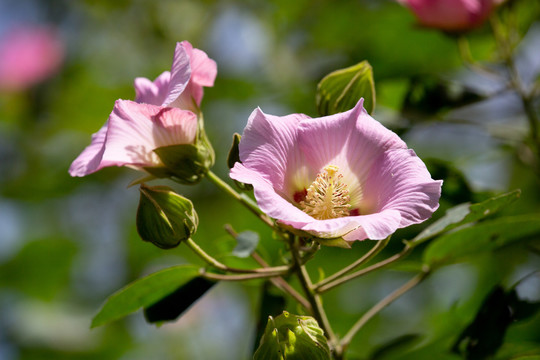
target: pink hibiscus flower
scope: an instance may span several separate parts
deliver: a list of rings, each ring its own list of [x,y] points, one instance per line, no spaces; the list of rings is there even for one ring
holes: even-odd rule
[[[294,114],[282,117],[267,115],[257,108],[250,116],[239,146],[241,163],[236,163],[230,173],[232,179],[253,185],[255,197],[262,211],[281,223],[306,232],[316,237],[329,239],[341,237],[348,241],[368,239],[382,240],[400,228],[427,220],[438,207],[442,182],[433,180],[423,163],[398,136],[368,115],[361,99],[353,110],[333,115],[314,119],[302,114]]]
[[[217,73],[216,63],[201,50],[193,49],[189,42],[184,41],[176,45],[171,72],[164,72],[153,82],[144,78],[135,79],[136,102],[121,100],[117,101],[109,118],[102,128],[92,136],[91,144],[75,159],[69,170],[70,176],[84,176],[109,166],[129,166],[139,170],[149,167],[158,167],[163,165],[154,150],[159,147],[183,144],[191,144],[195,141],[197,133],[197,116],[203,95],[203,86],[212,86]]]
[[[397,0],[401,3],[410,8],[415,15],[421,25],[428,27],[435,28],[451,32],[456,31],[465,31],[480,26],[489,16],[494,8],[503,1],[499,0]]]

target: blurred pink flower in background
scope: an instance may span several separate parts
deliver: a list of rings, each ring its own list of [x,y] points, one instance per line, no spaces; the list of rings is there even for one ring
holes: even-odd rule
[[[457,32],[469,30],[479,26],[488,18],[495,7],[504,0],[399,0],[397,1],[410,8],[416,17],[419,23],[424,26],[451,32]]]
[[[61,67],[64,57],[64,45],[57,33],[53,28],[44,26],[28,25],[30,26],[20,26],[9,31],[4,35],[0,41],[0,90],[4,91],[13,92],[24,90],[37,84],[45,80],[55,74]]]
[[[416,155],[398,136],[368,115],[361,100],[354,108],[346,112],[314,119],[302,114],[296,114],[280,117],[265,114],[258,108],[250,116],[239,145],[241,163],[237,162],[229,175],[235,180],[253,185],[255,197],[259,206],[266,214],[282,223],[304,231],[320,238],[342,238],[348,241],[369,239],[382,240],[400,228],[425,221],[438,208],[442,182],[433,180],[424,164]]]

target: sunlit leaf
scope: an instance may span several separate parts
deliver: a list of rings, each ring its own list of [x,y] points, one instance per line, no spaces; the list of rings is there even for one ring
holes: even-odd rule
[[[99,312],[94,318],[91,326],[96,327],[118,319],[127,315],[143,307],[148,307],[162,299],[173,292],[181,286],[187,283],[199,275],[199,267],[194,265],[181,265],[162,270],[140,279],[132,283],[121,289],[109,297]]]
[[[196,277],[183,285],[170,294],[150,306],[145,308],[144,312],[146,320],[151,323],[166,321],[174,321],[185,311],[208,291],[217,282],[200,277]]]
[[[444,235],[439,238],[428,246],[423,255],[423,259],[426,264],[439,266],[454,263],[465,257],[494,250],[517,241],[530,238],[532,236],[540,234],[540,215],[524,215],[500,218],[483,222],[474,226],[464,228]]]
[[[520,189],[495,197],[489,199],[477,204],[469,204],[467,203],[458,205],[448,210],[444,216],[426,228],[411,241],[415,246],[436,236],[462,225],[480,220],[493,214],[518,199],[521,193]]]
[[[367,61],[363,61],[355,65],[347,68],[334,71],[323,78],[319,83],[317,89],[316,102],[318,111],[322,116],[329,115],[349,110],[354,107],[360,98],[364,98],[364,107],[371,114],[375,106],[375,92],[372,67]]]

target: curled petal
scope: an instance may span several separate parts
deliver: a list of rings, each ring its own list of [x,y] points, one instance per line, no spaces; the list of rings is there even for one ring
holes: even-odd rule
[[[192,74],[192,70],[188,53],[182,43],[177,43],[176,45],[171,72],[169,85],[167,95],[161,105],[167,106],[173,102],[183,93],[191,78]]]
[[[171,74],[167,71],[165,71],[154,80],[153,82],[146,78],[141,77],[135,78],[134,84],[136,95],[135,101],[139,103],[144,103],[154,105],[161,105],[167,96]]]
[[[287,191],[285,180],[287,175],[292,176],[288,171],[299,169],[300,163],[300,149],[296,147],[298,126],[301,121],[307,117],[301,114],[296,114],[280,117],[264,114],[259,107],[250,116],[246,128],[244,129],[243,138],[239,145],[240,159],[248,168],[258,173],[265,179],[271,183],[277,191],[286,193]]]

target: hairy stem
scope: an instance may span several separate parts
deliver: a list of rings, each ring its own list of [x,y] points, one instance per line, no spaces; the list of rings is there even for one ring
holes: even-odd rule
[[[249,197],[239,193],[236,191],[213,172],[209,170],[207,174],[206,173],[206,178],[214,184],[221,190],[231,196],[238,201],[265,223],[271,227],[275,226],[274,225],[272,220],[258,208],[258,207]]]
[[[381,241],[377,241],[376,245],[372,249],[359,259],[353,263],[323,280],[314,285],[313,287],[315,291],[327,284],[345,275],[370,260],[386,247],[390,238],[389,237]]]
[[[266,273],[255,273],[235,275],[221,274],[217,274],[205,271],[207,270],[203,268],[200,271],[200,275],[205,278],[210,280],[227,281],[241,281],[257,279],[272,278],[280,276],[285,274],[287,272],[281,271],[282,272]]]
[[[292,256],[294,261],[293,271],[296,273],[307,298],[312,308],[312,314],[319,324],[327,337],[330,347],[333,349],[336,359],[341,359],[342,355],[341,347],[332,329],[321,301],[320,295],[315,292],[309,275],[304,265],[296,243],[296,237],[293,237],[290,243]]]
[[[358,277],[362,276],[386,266],[390,265],[392,263],[401,259],[409,254],[414,248],[407,244],[401,252],[390,257],[375,264],[370,266],[348,275],[343,276],[330,282],[316,288],[316,293],[322,293],[351,280]]]
[[[430,274],[430,269],[426,267],[421,273],[417,275],[402,286],[376,304],[370,309],[357,321],[343,338],[341,341],[341,345],[342,349],[346,349],[354,337],[363,326],[374,316],[387,306],[424,280]]]
[[[283,266],[262,268],[252,269],[245,269],[233,268],[223,264],[211,256],[207,253],[200,247],[190,238],[185,242],[187,246],[206,262],[210,265],[220,270],[228,272],[247,274],[274,274],[283,275],[289,273],[291,269],[289,266]]]

